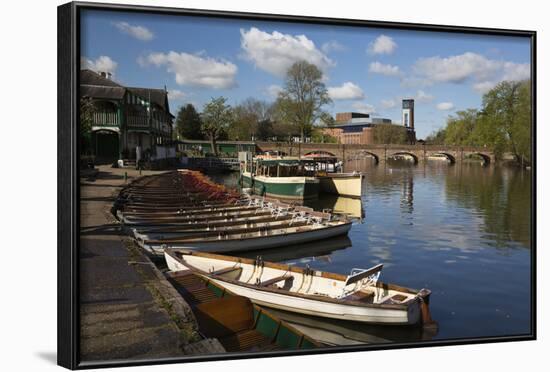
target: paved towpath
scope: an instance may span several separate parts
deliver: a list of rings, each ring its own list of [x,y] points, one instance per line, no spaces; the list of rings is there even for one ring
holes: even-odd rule
[[[196,331],[196,322],[185,303],[171,295],[173,290],[145,256],[124,236],[110,211],[115,196],[125,183],[125,171],[128,176],[128,182],[139,176],[138,171],[130,169],[114,169],[107,166],[100,166],[97,176],[81,177],[81,213],[80,274],[81,353],[82,361],[155,358],[181,356],[190,353],[221,352],[214,341],[196,343],[201,339]],[[143,175],[156,173],[152,171],[144,171]]]

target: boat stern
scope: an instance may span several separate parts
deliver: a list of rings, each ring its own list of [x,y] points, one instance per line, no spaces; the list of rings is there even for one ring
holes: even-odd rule
[[[421,316],[420,322],[423,328],[431,328],[438,329],[438,323],[432,319],[429,306],[430,300],[431,290],[423,288],[418,292],[418,298],[420,302],[420,306]]]

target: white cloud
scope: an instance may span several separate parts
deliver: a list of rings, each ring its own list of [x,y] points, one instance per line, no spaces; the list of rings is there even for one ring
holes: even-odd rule
[[[414,98],[417,102],[424,103],[428,103],[434,100],[435,98],[433,95],[426,93],[422,90],[418,90]]]
[[[181,100],[187,96],[188,95],[184,92],[180,90],[174,89],[170,89],[172,90],[168,90],[168,95],[169,99],[176,101],[177,101]]]
[[[401,73],[399,67],[388,64],[383,64],[379,62],[372,62],[369,66],[369,72],[374,73],[381,74],[387,76],[399,76]]]
[[[224,89],[234,87],[236,84],[235,79],[238,69],[236,65],[228,61],[211,58],[206,56],[202,53],[197,54],[181,53],[171,51],[167,53],[153,53],[144,58],[137,59],[141,66],[154,65],[157,67],[166,66],[167,71],[174,74],[176,83],[180,85],[185,85],[216,89]]]
[[[304,35],[297,35],[295,36],[278,32],[268,33],[253,27],[248,30],[241,29],[241,47],[244,52],[244,57],[248,60],[254,63],[256,67],[280,77],[284,77],[289,67],[297,61],[304,60],[324,70],[336,64],[314,45],[314,43]]]
[[[444,58],[438,56],[418,59],[413,68],[414,72],[419,75],[427,78],[435,82],[445,82],[460,83],[473,76],[476,80],[486,79],[498,72],[501,67],[499,61],[490,60],[476,53],[467,52],[463,54]]]
[[[321,50],[326,54],[333,52],[338,52],[346,50],[346,47],[338,42],[334,40],[331,40],[331,41],[323,43],[321,47]]]
[[[528,63],[519,64],[519,63],[508,62],[504,62],[503,71],[504,69],[504,74],[501,80],[511,80],[515,81],[529,79],[530,77],[530,64]]]
[[[442,111],[446,111],[450,110],[454,108],[454,104],[451,102],[440,102],[442,103],[438,103],[436,106],[437,109]]]
[[[95,60],[88,59],[87,57],[81,56],[81,69],[88,69],[92,70],[96,72],[108,72],[114,74],[118,64],[117,62],[113,60],[108,56],[101,56]]]
[[[360,87],[355,84],[351,82],[344,82],[341,86],[335,87],[329,87],[328,92],[329,96],[334,100],[354,100],[361,99],[365,98],[364,92]]]
[[[473,86],[473,89],[479,93],[481,94],[485,94],[486,93],[490,90],[496,86],[497,82],[493,81],[485,81],[477,83],[476,82]]]
[[[353,109],[354,109],[359,112],[363,113],[372,114],[376,113],[376,108],[372,105],[367,103],[361,102],[356,102],[352,104]]]
[[[518,63],[506,61],[490,59],[482,55],[470,52],[467,52],[462,54],[443,58],[438,56],[418,59],[413,66],[413,72],[417,75],[410,80],[424,81],[428,83],[454,83],[458,84],[468,82],[473,82],[472,88],[482,94],[493,87],[501,81],[506,80],[521,80],[530,78],[530,63]]]
[[[267,95],[275,99],[277,98],[279,94],[283,89],[281,86],[277,85],[273,84],[275,85],[270,85],[266,90]]]
[[[396,107],[397,105],[397,101],[394,99],[389,99],[385,100],[381,100],[381,104],[382,108],[386,109],[390,109]]]
[[[145,41],[149,41],[154,38],[154,34],[150,30],[145,27],[137,25],[132,25],[126,22],[114,22],[113,24],[116,28],[122,32],[131,36],[139,40]]]
[[[397,48],[397,44],[393,40],[391,37],[385,35],[381,35],[375,39],[375,41],[370,43],[368,49],[368,54],[392,54],[395,50]]]

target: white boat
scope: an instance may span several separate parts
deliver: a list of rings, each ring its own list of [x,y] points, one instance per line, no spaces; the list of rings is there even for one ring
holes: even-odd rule
[[[168,216],[163,217],[147,216],[127,216],[123,214],[119,216],[119,220],[126,225],[158,225],[179,224],[187,222],[212,221],[229,220],[273,215],[271,211],[267,210],[252,209],[245,211],[238,211],[240,210],[218,212],[214,211],[208,211],[199,213]]]
[[[365,270],[354,269],[350,275],[345,275],[319,271],[306,268],[300,268],[289,265],[213,254],[186,250],[165,250],[165,258],[170,271],[189,270],[238,295],[248,297],[256,304],[283,310],[320,317],[376,324],[396,325],[433,324],[429,312],[429,297],[431,292],[425,288],[419,291],[377,281],[383,265]]]
[[[151,240],[176,239],[188,237],[199,234],[203,234],[217,237],[219,233],[232,234],[251,231],[253,229],[271,229],[305,225],[308,221],[300,222],[296,222],[290,219],[278,219],[272,218],[272,220],[267,222],[262,222],[244,221],[238,224],[229,224],[225,226],[216,226],[196,227],[192,225],[172,231],[146,232],[148,231],[141,232],[137,229],[133,228],[134,237],[138,240],[147,241]]]
[[[300,225],[282,228],[268,229],[261,229],[255,228],[248,231],[235,234],[221,232],[213,236],[210,234],[203,235],[199,234],[194,236],[178,239],[166,239],[137,241],[144,249],[153,254],[162,254],[165,249],[186,248],[203,251],[223,253],[224,252],[238,252],[288,246],[313,241],[327,239],[333,237],[347,234],[351,227],[352,222],[346,221],[330,221],[321,223],[309,223],[305,225]]]
[[[351,173],[328,173],[321,175],[317,175],[316,177],[320,182],[320,189],[322,192],[355,198],[360,198],[362,194],[364,174],[355,172]]]
[[[345,173],[340,172],[342,168],[341,164],[336,157],[328,153],[320,151],[304,155],[301,159],[306,162],[306,169],[315,173],[315,178],[319,180],[320,184],[320,192],[331,194],[356,198],[360,198],[362,194],[364,174],[359,172]]]

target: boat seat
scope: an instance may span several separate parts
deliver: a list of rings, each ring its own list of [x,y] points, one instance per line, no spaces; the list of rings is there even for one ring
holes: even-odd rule
[[[233,267],[229,267],[223,268],[210,272],[211,275],[221,275],[229,273],[236,271],[242,271],[242,267],[238,267],[232,266]]]
[[[345,300],[357,301],[366,302],[373,302],[375,294],[374,291],[358,291],[350,294],[343,298]]]
[[[285,281],[294,277],[291,275],[284,275],[282,276],[276,277],[259,283],[258,286],[263,287],[271,286],[272,285],[282,281]]]
[[[395,294],[391,296],[384,299],[379,303],[383,304],[399,304],[401,303],[409,297],[399,294]]]
[[[309,212],[309,214],[312,218],[320,220],[330,220],[332,214],[324,212],[312,211],[313,212]]]
[[[295,212],[302,213],[309,213],[314,212],[314,209],[309,207],[299,206],[295,206],[294,209]]]

